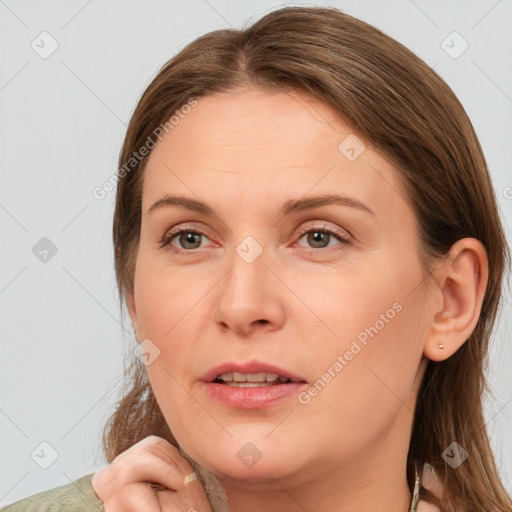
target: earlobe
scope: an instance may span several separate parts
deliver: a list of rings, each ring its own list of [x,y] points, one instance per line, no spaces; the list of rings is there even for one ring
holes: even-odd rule
[[[424,349],[424,355],[429,359],[433,361],[441,361],[447,359],[457,351],[466,340],[461,341],[460,337],[455,334],[453,327],[453,321],[450,325],[450,317],[448,311],[441,311],[435,316],[434,321],[431,327],[431,332],[426,341]]]
[[[466,238],[460,240],[453,245],[445,262],[435,272],[433,276],[438,285],[437,293],[441,292],[442,300],[442,308],[430,312],[432,318],[428,335],[425,341],[424,355],[432,361],[441,361],[447,359],[456,352],[471,335],[478,321],[487,284],[488,276],[488,263],[486,251],[482,243],[475,239]]]

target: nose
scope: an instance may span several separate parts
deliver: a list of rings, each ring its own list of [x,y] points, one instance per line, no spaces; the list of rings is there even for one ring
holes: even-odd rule
[[[217,290],[216,305],[214,309],[214,322],[224,331],[231,330],[239,336],[245,338],[256,332],[269,332],[281,328],[284,322],[285,314],[283,285],[275,275],[277,273],[275,269],[270,270],[268,265],[270,262],[264,250],[254,261],[247,260],[234,251],[231,268],[218,285]]]

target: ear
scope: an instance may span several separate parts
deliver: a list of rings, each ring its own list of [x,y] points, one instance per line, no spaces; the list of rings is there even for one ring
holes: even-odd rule
[[[471,335],[478,321],[488,280],[488,261],[486,249],[481,242],[472,238],[465,238],[456,242],[451,248],[445,260],[433,273],[433,277],[439,287],[433,289],[437,299],[429,302],[437,304],[429,314],[431,315],[427,337],[425,341],[424,354],[428,359],[435,361],[445,360],[455,353]]]
[[[142,341],[141,340],[139,332],[139,325],[138,318],[136,310],[136,307],[133,290],[132,292],[127,293],[126,302],[127,302],[128,310],[131,320],[135,335],[138,342]]]

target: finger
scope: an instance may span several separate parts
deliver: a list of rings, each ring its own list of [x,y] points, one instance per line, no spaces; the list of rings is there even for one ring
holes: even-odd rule
[[[133,489],[134,486],[141,486],[145,484],[132,484],[130,494],[124,494],[112,512],[195,512],[212,511],[206,496],[199,496],[189,497],[173,491],[167,490],[159,492],[151,491],[151,497],[148,496],[145,489],[137,490]],[[105,510],[105,512],[110,512],[110,510]],[[116,509],[120,506],[119,510]]]
[[[179,510],[181,512],[212,512],[212,506],[201,482],[197,481],[197,486],[193,489],[188,486],[176,493],[172,491],[157,492],[162,505],[167,504],[173,504],[175,507],[178,500]],[[167,512],[167,508],[163,506],[163,510]],[[173,507],[169,510],[175,510]],[[169,492],[173,494],[168,495]]]
[[[175,512],[171,510],[169,511],[163,509],[157,494],[147,483],[135,483],[126,487],[120,492],[109,502],[105,505],[113,504],[113,508],[112,512],[165,512]],[[106,507],[104,512],[111,512]]]
[[[171,491],[158,492],[158,498],[163,512],[201,512],[204,510],[212,510],[209,508],[202,508],[200,505],[201,497],[189,498],[191,497],[185,497],[181,494],[175,493]]]
[[[118,455],[111,464],[129,461],[134,459],[138,460],[144,453],[151,453],[166,462],[176,467],[185,474],[193,473],[193,469],[188,461],[182,457],[178,449],[166,440],[160,437],[154,435],[150,435],[145,438]]]
[[[113,463],[95,474],[92,480],[93,487],[100,498],[105,501],[109,496],[123,488],[132,484],[137,483],[153,482],[163,485],[167,488],[177,491],[184,487],[184,476],[177,467],[166,462],[150,453],[144,453],[136,460],[132,458],[123,462]],[[149,489],[149,484],[145,484]]]
[[[156,436],[149,436],[139,443],[141,449],[148,451],[173,465],[177,466],[180,471],[185,475],[192,473],[194,469],[186,458],[183,457],[178,448],[173,445],[163,438]]]

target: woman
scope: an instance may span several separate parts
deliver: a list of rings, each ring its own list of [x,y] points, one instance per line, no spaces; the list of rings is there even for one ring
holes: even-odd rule
[[[121,154],[113,232],[117,278],[121,301],[126,303],[144,358],[131,366],[129,390],[105,428],[104,447],[109,466],[70,485],[13,504],[9,512],[49,503],[91,510],[195,511],[324,510],[510,511],[512,502],[501,482],[489,443],[482,412],[483,370],[488,343],[500,302],[502,276],[510,258],[486,164],[470,121],[448,85],[410,51],[376,29],[334,9],[292,7],[270,13],[244,30],[222,30],[200,37],[166,64],[144,93],[132,117]]]

